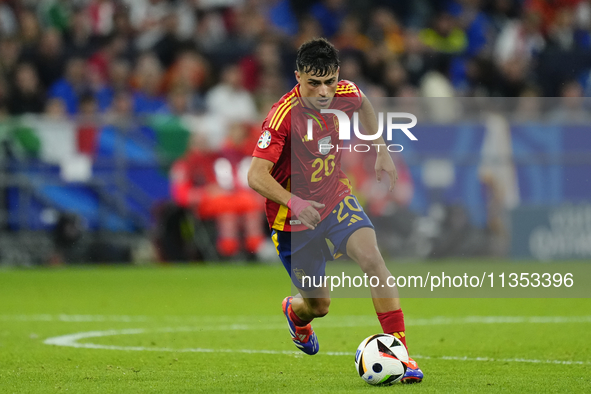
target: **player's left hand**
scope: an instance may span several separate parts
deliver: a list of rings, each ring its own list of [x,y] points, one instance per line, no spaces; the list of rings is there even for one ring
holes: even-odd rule
[[[389,153],[385,152],[378,152],[375,165],[376,177],[377,181],[381,183],[382,171],[387,173],[389,177],[390,183],[389,192],[393,191],[395,183],[398,179],[397,171],[393,161]]]

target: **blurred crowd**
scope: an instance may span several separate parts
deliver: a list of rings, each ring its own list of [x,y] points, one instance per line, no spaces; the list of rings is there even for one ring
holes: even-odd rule
[[[58,162],[81,155],[90,160],[114,153],[118,132],[124,131],[129,138],[123,145],[124,155],[135,160],[163,159],[171,166],[172,198],[184,207],[199,203],[200,217],[227,215],[220,223],[233,223],[232,227],[219,229],[232,240],[218,245],[223,254],[232,255],[238,250],[236,233],[241,214],[262,215],[257,196],[244,197],[242,159],[249,156],[260,131],[259,126],[273,104],[296,83],[293,73],[297,47],[310,38],[325,36],[341,51],[340,78],[354,81],[369,97],[584,97],[591,91],[591,0],[114,0],[0,0],[0,121],[22,115],[43,114],[43,120],[26,120],[27,128],[48,131],[34,138],[33,133],[19,133],[26,150],[41,150],[41,157]],[[246,229],[246,248],[252,252],[261,242],[261,229]],[[228,201],[242,200],[249,206],[238,212],[224,210],[220,198],[225,193]],[[398,204],[407,204],[412,194],[411,177],[396,198]],[[228,165],[230,177],[219,178]],[[383,203],[374,209],[384,211]]]
[[[69,115],[91,111],[103,112],[127,110],[136,115],[160,113],[216,113],[229,120],[258,121],[279,97],[294,84],[293,69],[296,48],[305,40],[319,36],[330,38],[341,52],[341,77],[355,81],[368,96],[496,96],[500,97],[582,95],[589,89],[591,62],[591,0],[417,0],[410,2],[387,0],[362,1],[358,0],[42,0],[2,0],[0,4],[0,109],[11,114],[54,112],[62,111]]]

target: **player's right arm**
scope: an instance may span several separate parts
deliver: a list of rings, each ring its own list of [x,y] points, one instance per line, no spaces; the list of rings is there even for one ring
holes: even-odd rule
[[[251,188],[263,196],[279,204],[286,206],[292,197],[292,194],[284,188],[275,180],[271,174],[274,164],[273,162],[259,157],[253,157],[248,174],[248,183]]]
[[[266,198],[280,204],[288,207],[306,227],[312,230],[316,228],[317,224],[321,221],[321,217],[317,210],[324,207],[324,205],[313,201],[305,201],[286,190],[275,180],[271,174],[274,164],[272,161],[254,156],[248,174],[248,183],[251,188]]]

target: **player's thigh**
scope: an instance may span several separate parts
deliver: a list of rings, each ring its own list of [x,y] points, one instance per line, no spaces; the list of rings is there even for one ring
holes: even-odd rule
[[[347,240],[346,249],[347,255],[357,262],[361,269],[366,273],[379,268],[384,264],[384,262],[378,247],[374,228],[364,227],[356,230]]]

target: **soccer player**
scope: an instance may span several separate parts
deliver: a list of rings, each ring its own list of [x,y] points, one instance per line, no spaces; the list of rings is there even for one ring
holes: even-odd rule
[[[368,276],[376,276],[385,284],[390,274],[379,251],[373,226],[352,194],[347,177],[341,170],[341,163],[342,143],[339,139],[337,121],[326,121],[327,114],[321,115],[321,109],[339,109],[351,117],[354,112],[358,112],[360,122],[369,135],[379,130],[375,113],[369,101],[354,83],[344,80],[339,81],[339,59],[337,50],[326,39],[320,38],[303,43],[297,53],[295,76],[298,84],[272,107],[262,126],[262,133],[255,148],[248,176],[249,186],[266,198],[266,213],[279,256],[299,292],[298,296],[285,298],[282,305],[294,344],[306,354],[313,355],[319,351],[318,340],[310,324],[313,319],[325,316],[329,311],[330,295],[327,287],[313,288],[302,281],[303,275],[318,277],[324,276],[326,261],[334,259],[325,239],[334,244],[334,254],[345,254],[352,258]],[[396,336],[406,346],[404,319],[396,288],[384,287],[370,288],[374,307],[384,332]],[[378,182],[384,172],[389,176],[391,192],[397,179],[396,168],[385,146],[385,141],[381,137],[374,140],[372,144],[382,144],[382,149],[378,149],[375,167]],[[405,383],[421,382],[424,374],[411,358],[407,370],[401,381]],[[312,117],[319,120],[311,140],[307,131]],[[342,220],[353,216],[356,220]]]

